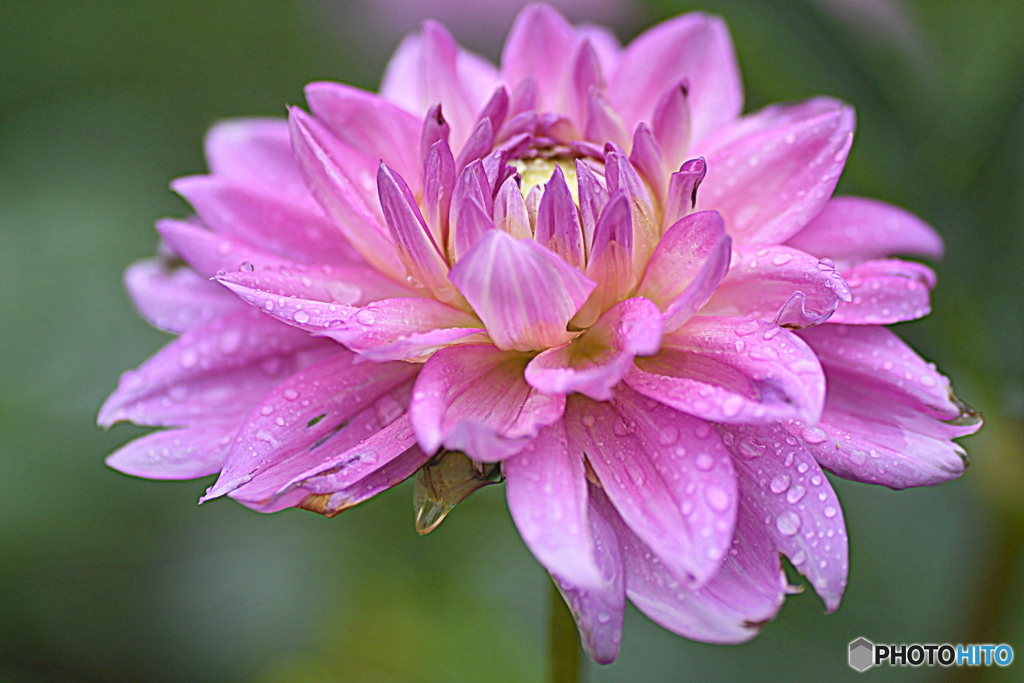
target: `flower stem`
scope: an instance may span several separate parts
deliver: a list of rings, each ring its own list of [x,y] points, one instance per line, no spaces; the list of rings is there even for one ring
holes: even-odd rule
[[[549,683],[581,683],[582,650],[578,631],[570,610],[562,598],[553,580],[549,611]]]

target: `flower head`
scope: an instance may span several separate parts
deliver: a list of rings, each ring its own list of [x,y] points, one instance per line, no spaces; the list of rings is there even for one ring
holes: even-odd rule
[[[830,611],[838,606],[847,578],[847,539],[840,504],[824,473],[897,488],[939,483],[962,474],[966,456],[951,439],[976,431],[980,420],[950,392],[949,381],[883,325],[925,316],[935,278],[929,267],[891,255],[938,257],[943,245],[932,229],[903,210],[864,198],[831,197],[853,140],[852,109],[827,97],[742,115],[742,88],[728,30],[718,17],[690,13],[652,28],[623,49],[605,29],[571,26],[555,10],[537,5],[522,11],[506,41],[500,69],[461,49],[442,26],[431,22],[400,44],[377,95],[336,83],[313,83],[305,90],[310,113],[294,107],[287,120],[236,120],[215,126],[206,142],[211,173],[174,182],[197,216],[157,223],[166,251],[128,269],[127,285],[140,311],[156,326],[182,335],[122,380],[99,414],[104,426],[122,420],[166,428],[123,446],[107,462],[128,474],[171,479],[220,474],[204,499],[226,495],[262,512],[297,506],[332,516],[417,473],[417,524],[424,533],[475,488],[504,477],[512,516],[526,543],[557,581],[594,660],[610,662],[618,652],[625,598],[673,632],[712,643],[744,642],[778,611],[788,589],[778,554],[808,578]]]

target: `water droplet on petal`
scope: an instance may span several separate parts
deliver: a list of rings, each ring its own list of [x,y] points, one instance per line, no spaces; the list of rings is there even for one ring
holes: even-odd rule
[[[799,531],[802,521],[799,515],[791,510],[787,510],[780,514],[776,521],[776,526],[780,533],[786,536],[793,536]]]
[[[771,491],[776,494],[780,494],[786,491],[790,485],[790,476],[783,474],[775,476],[771,481],[769,486]]]

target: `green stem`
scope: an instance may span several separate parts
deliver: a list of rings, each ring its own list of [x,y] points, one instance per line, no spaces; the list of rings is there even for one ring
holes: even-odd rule
[[[582,650],[578,631],[570,610],[562,598],[556,586],[552,581],[551,599],[549,611],[549,683],[580,683],[582,667]]]

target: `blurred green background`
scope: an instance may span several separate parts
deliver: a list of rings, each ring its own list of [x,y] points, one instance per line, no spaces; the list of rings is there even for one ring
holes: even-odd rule
[[[263,517],[226,500],[195,506],[208,481],[163,483],[131,479],[104,468],[103,456],[141,431],[125,424],[105,433],[93,426],[96,410],[119,376],[169,340],[135,316],[119,281],[125,266],[155,249],[154,218],[188,212],[166,186],[172,177],[203,171],[201,136],[212,122],[225,116],[283,114],[285,104],[302,102],[301,85],[323,77],[374,88],[396,38],[373,2],[49,1],[0,1],[0,682],[538,682],[544,680],[548,582],[509,522],[501,486],[471,496],[434,534],[420,539],[413,530],[409,483],[331,521],[297,509]],[[939,488],[898,492],[838,481],[852,540],[850,585],[839,613],[827,617],[812,590],[793,597],[758,639],[741,647],[711,647],[675,637],[629,609],[621,657],[613,666],[588,668],[589,681],[843,680],[857,675],[846,666],[846,643],[861,635],[878,642],[1009,642],[1024,659],[1024,454],[1024,4],[1018,0],[751,0],[625,4],[598,0],[573,8],[575,19],[594,12],[615,22],[623,40],[660,18],[700,6],[723,14],[732,26],[751,108],[821,93],[842,97],[858,108],[859,132],[840,190],[882,198],[910,208],[936,226],[948,243],[931,317],[899,330],[954,379],[961,397],[985,412],[987,427],[966,443],[974,461],[965,478]],[[1006,669],[885,669],[864,674],[890,680],[1024,680],[1024,660]],[[458,28],[457,38],[496,57],[509,9],[491,26]],[[388,16],[406,16],[414,6],[386,0]]]

